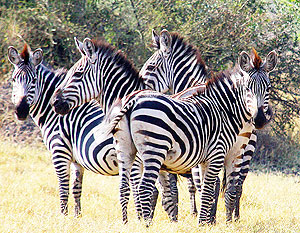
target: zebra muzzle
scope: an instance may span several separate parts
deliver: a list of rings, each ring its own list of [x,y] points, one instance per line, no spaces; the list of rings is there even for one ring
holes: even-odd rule
[[[26,120],[26,118],[27,118],[29,114],[30,108],[29,104],[27,102],[27,98],[25,97],[24,96],[16,107],[15,110],[15,114],[18,120]]]
[[[268,109],[266,113],[264,113],[264,108],[262,107],[259,108],[256,117],[254,119],[254,125],[256,129],[262,129],[265,125],[269,123],[271,119],[273,114],[272,112],[272,108],[269,106],[268,105]]]
[[[52,102],[52,106],[54,107],[54,111],[59,114],[61,115],[65,115],[70,112],[70,107],[66,100],[64,100],[61,94],[57,94],[59,95],[56,95]]]

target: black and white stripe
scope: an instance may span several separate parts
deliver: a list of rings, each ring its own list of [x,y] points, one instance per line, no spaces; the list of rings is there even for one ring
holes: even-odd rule
[[[205,83],[207,75],[204,68],[205,66],[197,50],[183,41],[177,34],[170,34],[165,29],[159,35],[153,31],[152,37],[153,41],[153,47],[157,50],[147,61],[140,72],[144,80],[144,83],[152,89],[154,88],[162,92],[170,91],[175,90],[175,94],[197,83]],[[232,216],[233,206],[237,206],[235,209],[235,218],[239,219],[239,200],[241,195],[242,185],[249,169],[249,164],[255,149],[256,141],[256,135],[253,124],[247,125],[242,134],[238,136],[236,143],[226,156],[225,164],[226,174],[225,178],[226,188],[225,195],[227,214],[227,220],[230,221]],[[263,90],[266,95],[264,99],[265,103],[260,103],[263,107],[263,112],[270,116],[271,114],[268,107],[270,82],[269,79],[269,72],[273,70],[276,65],[277,59],[277,54],[273,51],[269,53],[264,63],[260,58],[254,49],[248,69],[249,75],[256,81],[262,82],[261,88],[265,88],[268,90]],[[196,175],[193,176],[199,191],[201,186],[197,183],[201,179]],[[261,129],[260,123],[256,122],[256,127]],[[197,212],[193,204],[192,208],[193,213]],[[263,98],[258,95],[259,101]],[[199,171],[195,171],[194,174],[199,174]],[[215,214],[212,214],[212,218],[215,218]]]
[[[82,189],[83,168],[99,174],[111,176],[118,175],[119,170],[112,134],[102,141],[95,140],[97,132],[95,129],[102,121],[104,115],[99,105],[96,101],[92,101],[70,111],[70,113],[64,116],[55,113],[50,103],[52,97],[54,92],[64,79],[66,73],[62,70],[55,72],[50,70],[40,63],[42,62],[42,52],[39,48],[31,56],[29,50],[26,45],[20,56],[15,48],[10,47],[8,53],[9,59],[14,65],[12,99],[16,107],[15,113],[19,120],[24,120],[29,114],[40,129],[42,134],[44,143],[52,154],[52,158],[53,162],[59,182],[59,188],[61,207],[61,213],[68,214],[67,206],[69,193],[70,171],[70,166],[73,165],[75,177],[72,189],[75,200],[75,216],[79,216],[81,212],[80,200]],[[136,160],[137,167],[141,166],[141,161]]]
[[[259,93],[253,94],[252,80],[243,67],[244,63],[250,64],[250,56],[243,51],[239,64],[243,70],[237,69],[231,73],[222,73],[216,80],[204,86],[199,86],[199,93],[180,100],[169,97],[155,92],[145,91],[134,93],[116,103],[111,112],[107,117],[107,121],[112,121],[107,127],[107,132],[113,132],[116,143],[118,158],[121,162],[120,170],[121,180],[120,185],[124,188],[119,191],[124,191],[128,185],[127,177],[137,152],[141,155],[144,165],[144,173],[139,188],[140,201],[142,205],[143,217],[146,221],[151,220],[150,197],[160,169],[177,173],[188,173],[194,167],[199,164],[201,169],[200,177],[202,182],[201,199],[201,205],[199,223],[211,222],[209,211],[212,203],[216,178],[223,165],[226,154],[235,142],[238,134],[253,116],[255,121],[259,117],[258,113],[257,98],[263,89],[258,89]]]
[[[71,109],[93,99],[98,99],[103,107],[103,111],[107,112],[115,99],[121,98],[134,91],[146,88],[156,88],[160,91],[164,91],[155,84],[156,83],[164,80],[152,80],[153,87],[145,84],[145,80],[141,78],[130,62],[120,53],[115,51],[110,45],[100,41],[94,41],[86,38],[83,43],[75,40],[78,48],[82,55],[82,57],[69,71],[65,82],[57,92],[53,102],[55,111],[61,114],[65,114]],[[170,181],[164,179],[170,179],[163,174],[161,176],[164,189],[163,193],[164,199],[164,207],[172,219],[177,219],[177,205],[172,204],[179,198],[170,196],[171,192],[167,185]],[[177,46],[184,48],[185,53],[190,56],[191,62],[199,64],[198,68],[194,69],[192,73],[198,74],[202,77],[205,72],[204,62],[200,62],[199,58],[193,55],[192,51],[197,51],[192,47],[183,42],[181,38],[177,36],[178,40]],[[177,82],[182,76],[179,76],[169,82],[173,85],[167,88],[177,91],[174,87],[175,83],[181,86],[181,90],[187,86]],[[177,186],[171,186],[173,190],[177,190]],[[190,74],[193,79],[191,82],[195,82],[195,78]],[[194,193],[193,188],[189,189]],[[124,203],[124,213],[126,208]]]

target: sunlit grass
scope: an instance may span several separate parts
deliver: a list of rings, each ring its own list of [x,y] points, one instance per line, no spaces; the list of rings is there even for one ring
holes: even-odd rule
[[[69,216],[65,217],[60,214],[57,179],[51,161],[51,156],[45,149],[17,145],[2,141],[0,145],[0,232],[200,232],[300,232],[300,178],[271,174],[258,174],[250,173],[245,183],[241,209],[241,218],[239,222],[230,224],[225,224],[225,213],[224,200],[220,198],[217,217],[217,226],[197,227],[198,220],[190,215],[190,209],[188,193],[185,179],[181,179],[179,186],[180,201],[179,206],[179,223],[170,223],[159,202],[156,211],[153,224],[150,228],[145,228],[144,224],[136,219],[132,198],[129,209],[129,224],[123,225],[121,221],[121,213],[118,198],[118,177],[106,177],[86,172],[84,179],[82,201],[82,218],[74,218],[74,199],[70,197]]]

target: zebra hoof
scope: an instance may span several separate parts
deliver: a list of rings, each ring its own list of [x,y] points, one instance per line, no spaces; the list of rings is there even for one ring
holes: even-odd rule
[[[194,217],[197,217],[198,214],[197,211],[193,211],[192,213],[191,211],[191,215]]]

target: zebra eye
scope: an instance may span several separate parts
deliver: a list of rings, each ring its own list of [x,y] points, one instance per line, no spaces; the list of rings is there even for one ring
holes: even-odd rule
[[[82,76],[82,72],[77,72],[79,71],[75,72],[73,76],[76,77],[81,77]]]
[[[151,71],[152,71],[157,67],[153,65],[152,65],[148,65],[147,69]]]

